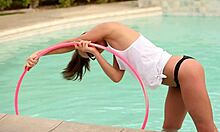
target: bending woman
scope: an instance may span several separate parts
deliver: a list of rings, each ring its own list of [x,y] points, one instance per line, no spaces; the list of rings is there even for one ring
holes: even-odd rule
[[[47,54],[57,54],[69,52],[74,50],[74,52],[71,60],[63,72],[64,79],[73,80],[81,80],[85,71],[90,69],[89,62],[91,58],[96,59],[107,76],[114,82],[118,82],[123,78],[124,71],[128,69],[124,63],[114,56],[113,57],[113,65],[109,64],[101,55],[102,50],[97,49],[93,47],[88,46],[91,42],[99,44],[104,46],[108,46],[127,59],[130,64],[138,71],[147,87],[155,88],[162,84],[167,85],[169,89],[166,99],[165,106],[165,114],[163,128],[166,131],[174,130],[176,131],[181,128],[184,118],[188,111],[193,120],[198,131],[201,132],[212,132],[217,131],[213,119],[213,115],[209,97],[206,89],[204,69],[200,63],[193,58],[188,56],[175,56],[156,46],[142,35],[139,33],[121,24],[112,22],[103,23],[96,26],[89,31],[76,38],[74,38],[64,42],[77,41],[81,44],[75,47],[63,48],[55,50]],[[38,61],[35,57],[39,51],[30,56],[27,60],[26,66],[33,67]]]

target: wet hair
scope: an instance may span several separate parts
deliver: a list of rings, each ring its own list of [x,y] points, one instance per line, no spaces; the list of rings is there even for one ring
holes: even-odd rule
[[[78,50],[75,50],[74,54],[73,54],[71,59],[67,66],[62,73],[64,78],[68,80],[73,80],[73,81],[77,80],[81,81],[84,74],[85,74],[87,70],[90,71],[90,59],[88,58],[84,58],[79,55]]]

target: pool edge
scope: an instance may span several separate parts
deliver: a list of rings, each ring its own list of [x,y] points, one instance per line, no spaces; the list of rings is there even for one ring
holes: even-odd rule
[[[108,21],[119,21],[127,19],[144,17],[153,16],[160,16],[162,15],[162,11],[161,7],[151,7],[147,8],[144,8],[130,9],[119,11],[104,13],[98,13],[91,15],[83,16],[73,17],[62,19],[57,19],[52,21],[37,23],[29,26],[25,26],[7,30],[4,30],[0,32],[0,42],[8,41],[30,36],[38,34],[44,34],[50,32],[59,30],[64,29],[77,27],[86,25],[95,24]]]
[[[39,132],[37,131],[44,132],[71,132],[75,131],[80,132],[87,132],[85,131],[94,132],[156,132],[154,131],[144,130],[128,128],[124,128],[108,126],[95,125],[89,124],[85,124],[74,122],[70,122],[59,120],[52,120],[44,118],[35,118],[27,116],[20,116],[9,114],[1,114],[0,112],[0,131],[6,131],[15,132],[19,131],[26,132]]]

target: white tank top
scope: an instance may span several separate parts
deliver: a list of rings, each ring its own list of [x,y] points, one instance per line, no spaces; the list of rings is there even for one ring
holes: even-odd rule
[[[117,50],[108,45],[111,49],[117,52],[127,60],[137,71],[142,78],[143,82],[144,82],[145,86],[149,87],[153,89],[159,86],[162,82],[162,78],[166,78],[167,77],[163,74],[163,70],[166,64],[171,56],[171,54],[170,54],[161,48],[157,47],[151,42],[142,35],[140,33],[140,36],[126,49],[122,51],[121,50]],[[126,70],[130,68],[122,61],[117,57],[116,57],[119,67],[122,70]]]

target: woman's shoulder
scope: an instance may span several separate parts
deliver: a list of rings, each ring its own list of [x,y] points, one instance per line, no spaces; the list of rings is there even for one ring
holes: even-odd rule
[[[103,23],[102,23],[98,25],[100,28],[111,29],[125,28],[128,28],[126,25],[118,22],[105,22]]]
[[[136,31],[130,28],[126,25],[122,23],[116,22],[104,22],[106,23],[102,23],[98,25],[99,27],[99,31],[104,32],[105,32],[105,38],[110,38],[115,40],[120,38],[124,38],[129,39],[131,38],[129,37],[134,38],[132,37],[136,38],[136,36],[139,36],[139,33]]]
[[[98,25],[107,26],[115,26],[124,25],[122,23],[111,21],[107,22],[104,22]]]

